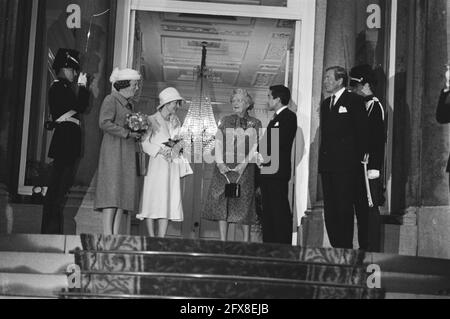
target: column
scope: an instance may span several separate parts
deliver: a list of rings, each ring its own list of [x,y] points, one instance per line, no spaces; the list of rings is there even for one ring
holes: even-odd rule
[[[424,58],[424,82],[423,103],[421,117],[422,124],[420,181],[421,193],[420,208],[417,213],[418,231],[418,254],[422,256],[442,258],[450,258],[450,216],[448,175],[445,171],[449,153],[449,125],[441,125],[437,123],[435,115],[438,98],[444,83],[445,66],[448,62],[449,29],[448,28],[450,4],[445,0],[428,0],[426,8],[426,26],[427,34]]]

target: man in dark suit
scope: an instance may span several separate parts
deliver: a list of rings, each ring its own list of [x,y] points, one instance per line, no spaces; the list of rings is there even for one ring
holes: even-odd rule
[[[84,112],[88,106],[90,94],[87,85],[87,77],[85,73],[78,74],[80,69],[79,52],[69,49],[60,49],[55,58],[53,66],[58,78],[49,89],[48,98],[52,120],[46,124],[47,128],[54,131],[48,156],[54,160],[47,192],[44,201],[41,234],[63,234],[64,227],[63,212],[63,206],[66,195],[72,185],[77,161],[81,155],[81,142],[80,114]]]
[[[326,90],[331,96],[322,103],[320,111],[321,115],[321,141],[319,155],[319,173],[321,174],[324,200],[325,222],[331,245],[336,248],[353,249],[355,187],[356,177],[362,166],[362,162],[367,152],[368,121],[363,98],[347,90],[348,80],[347,71],[341,67],[333,67],[326,70],[324,85]]]
[[[293,216],[290,207],[288,195],[289,183],[292,172],[292,165],[291,161],[293,144],[297,130],[297,115],[288,108],[291,100],[291,93],[289,89],[283,86],[279,85],[270,88],[268,95],[268,104],[269,110],[275,112],[274,116],[268,125],[266,133],[262,140],[260,149],[262,153],[260,182],[261,186],[263,212],[262,221],[263,239],[264,243],[292,244],[293,222]]]
[[[360,65],[352,69],[350,73],[350,85],[353,92],[363,97],[365,101],[368,118],[368,146],[367,177],[369,184],[370,196],[372,203],[372,207],[369,206],[368,195],[366,181],[366,171],[361,167],[357,182],[357,188],[355,208],[358,222],[358,232],[359,246],[361,250],[373,252],[380,252],[381,248],[381,219],[379,206],[382,206],[383,196],[382,170],[384,165],[385,155],[386,132],[384,120],[384,109],[377,97],[375,97],[373,91],[377,84],[375,73],[370,65]]]
[[[436,114],[436,118],[439,124],[446,124],[450,123],[450,102],[449,98],[450,94],[450,66],[447,66],[447,71],[445,75],[446,79],[445,86],[440,95]],[[450,157],[447,166],[446,171],[450,173]]]

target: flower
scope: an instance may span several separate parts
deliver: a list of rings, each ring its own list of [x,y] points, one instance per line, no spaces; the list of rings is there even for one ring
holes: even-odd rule
[[[168,147],[173,149],[176,145],[182,141],[182,139],[169,139],[169,141],[164,143],[163,144]]]
[[[162,144],[171,149],[172,159],[174,159],[179,157],[184,154],[184,150],[188,145],[184,139],[180,136],[175,136],[166,142]]]
[[[134,113],[127,115],[126,122],[126,127],[133,132],[138,133],[146,133],[150,128],[150,123],[147,115],[144,114],[139,112],[140,113]]]

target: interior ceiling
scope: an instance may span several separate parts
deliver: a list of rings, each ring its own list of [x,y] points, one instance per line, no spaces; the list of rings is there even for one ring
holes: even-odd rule
[[[211,80],[216,91],[216,100],[229,100],[229,89],[237,87],[247,88],[251,91],[266,91],[272,85],[285,83],[286,55],[287,49],[292,47],[294,34],[294,22],[286,20],[259,19],[242,17],[228,17],[170,13],[137,12],[137,26],[141,41],[139,48],[142,50],[141,67],[147,85],[154,83],[165,83],[176,86],[186,91],[196,86],[196,75],[195,68],[201,64],[202,48],[202,41],[208,42],[207,67],[212,70]],[[220,96],[220,88],[224,89],[225,96]]]

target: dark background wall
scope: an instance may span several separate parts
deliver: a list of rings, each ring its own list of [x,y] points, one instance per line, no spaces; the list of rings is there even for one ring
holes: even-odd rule
[[[448,5],[446,0],[399,0],[397,35],[397,66],[395,98],[393,166],[393,212],[400,215],[409,207],[434,206],[445,206],[449,205],[448,196],[448,177],[445,171],[448,157],[449,143],[449,132],[447,124],[443,126],[438,124],[435,117],[437,104],[440,92],[444,84],[445,64],[449,63],[447,50],[448,36],[447,24],[448,16],[447,9]]]
[[[0,0],[0,124],[0,183],[7,184],[10,189],[15,189],[15,174],[18,174],[18,167],[16,164],[21,144],[17,142],[21,138],[21,121],[23,109],[24,91],[26,75],[29,31],[30,27],[32,1],[20,0]]]

